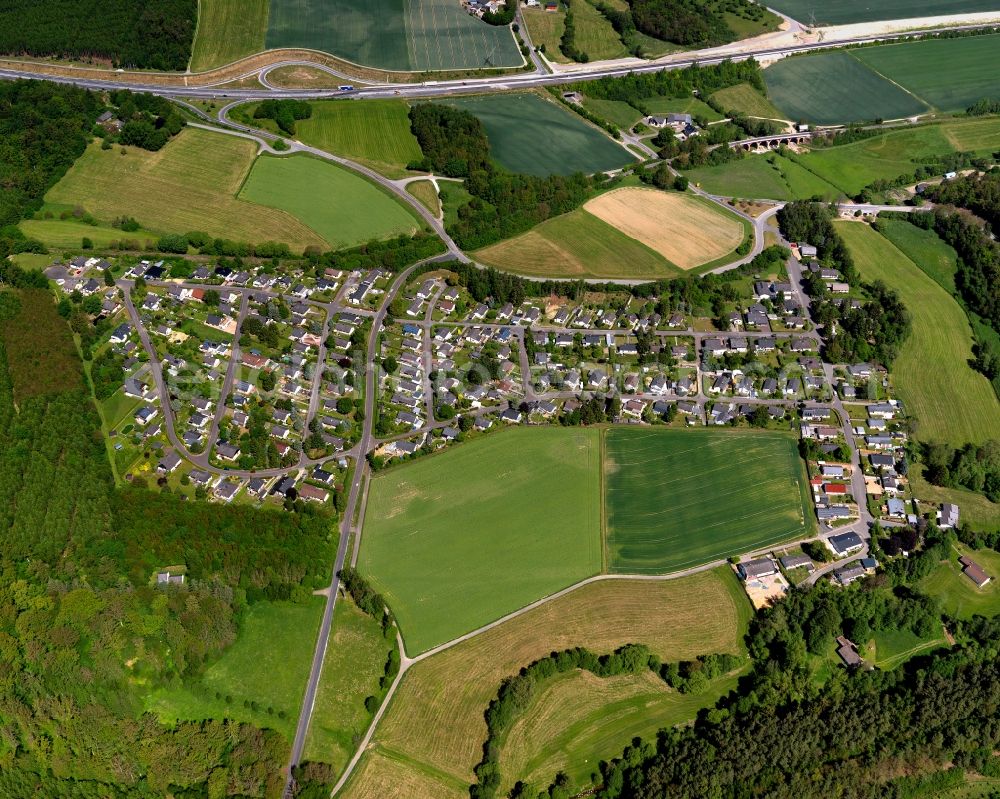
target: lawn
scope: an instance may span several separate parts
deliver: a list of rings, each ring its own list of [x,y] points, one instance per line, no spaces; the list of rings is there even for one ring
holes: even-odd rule
[[[395,636],[384,637],[380,625],[357,608],[350,599],[341,598],[335,608],[333,624],[304,753],[304,759],[329,763],[339,772],[345,767],[372,718],[364,706],[365,697],[376,694],[389,652],[395,647]]]
[[[717,102],[728,111],[743,112],[750,116],[774,119],[784,119],[785,115],[780,111],[760,92],[750,84],[742,83],[716,91],[711,95],[711,99]]]
[[[606,431],[604,444],[605,504],[607,557],[611,572],[654,574],[679,570],[809,535],[813,529],[812,514],[805,488],[804,467],[799,458],[795,438],[785,433],[757,431],[612,428]]]
[[[924,441],[945,441],[954,445],[1000,438],[1000,405],[989,381],[967,364],[972,357],[972,333],[966,314],[952,297],[890,242],[867,225],[840,221],[837,226],[855,260],[860,273],[865,280],[881,280],[899,293],[912,318],[912,333],[903,344],[892,368],[895,386],[908,412],[918,419],[917,437]]]
[[[325,151],[360,161],[381,172],[397,177],[404,172],[407,164],[422,159],[420,147],[410,128],[407,104],[400,100],[347,101],[330,100],[312,103],[312,118],[296,122],[296,139]]]
[[[483,713],[503,678],[541,656],[573,646],[584,646],[602,654],[626,643],[643,642],[665,661],[685,659],[711,652],[740,652],[752,610],[731,570],[726,568],[668,581],[610,580],[588,585],[418,664],[409,670],[373,739],[375,745],[343,795],[352,799],[389,795],[374,791],[404,762],[407,774],[420,775],[421,788],[405,794],[410,799],[437,799],[442,796],[467,795],[474,765],[481,758],[486,731]],[[619,751],[607,751],[605,757],[615,756]]]
[[[764,70],[763,74],[770,99],[786,118],[820,124],[832,124],[879,119],[897,119],[925,113],[931,109],[925,103],[876,73],[848,52],[826,52],[813,55],[789,57],[781,60]]]
[[[415,232],[419,227],[416,217],[396,199],[355,173],[329,162],[303,155],[285,157],[263,156],[258,158],[240,192],[240,198],[261,205],[279,209],[296,217],[313,229],[335,248],[351,247],[374,239],[383,239]]]
[[[857,49],[852,55],[878,73],[897,83],[933,107],[944,112],[962,111],[980,99],[995,97],[997,90],[995,65],[1000,61],[1000,35],[984,35],[971,37],[933,39]]]
[[[599,762],[617,756],[637,736],[652,742],[659,730],[692,721],[702,708],[713,706],[719,697],[736,688],[737,677],[723,677],[712,681],[706,691],[695,694],[682,694],[667,687],[661,678],[648,671],[638,675],[625,675],[602,679],[588,672],[577,671],[559,675],[547,682],[533,700],[531,706],[513,725],[501,749],[500,763],[503,795],[520,779],[535,785],[548,785],[559,771],[565,772],[577,792],[591,786],[590,775],[598,769]]]
[[[762,198],[778,200],[807,199],[818,196],[824,200],[833,201],[844,196],[844,192],[791,159],[775,153],[762,154],[751,154],[737,161],[715,166],[704,167],[688,170],[685,174],[689,179],[710,193],[721,196]]]
[[[166,724],[180,720],[231,719],[277,730],[291,743],[308,675],[325,600],[312,596],[307,604],[257,602],[246,612],[237,640],[197,679],[178,687],[157,689],[146,698],[146,710],[155,714]]]
[[[869,0],[839,0],[835,2],[818,3],[813,0],[773,0],[767,6],[808,25],[814,13],[816,25],[837,25],[872,21],[978,12],[995,10],[996,6],[992,0],[922,0],[918,5],[911,0],[884,0],[874,3]]]
[[[1000,553],[986,549],[975,550],[959,547],[959,551],[953,553],[949,559],[940,564],[918,584],[922,591],[939,600],[947,613],[961,619],[968,619],[975,615],[994,616],[1000,613]],[[968,555],[994,579],[981,589],[962,573],[958,560],[959,554]]]
[[[447,103],[472,113],[482,121],[489,139],[493,157],[502,166],[514,172],[543,176],[554,174],[568,175],[577,172],[592,173],[620,168],[635,161],[632,155],[603,132],[567,109],[534,93],[517,93],[500,95],[449,99]]]
[[[224,65],[243,57],[262,51],[267,27],[269,0],[198,0],[198,22],[190,65],[191,71],[198,72]]]
[[[927,637],[921,637],[909,630],[884,630],[875,633],[875,659],[874,664],[880,669],[884,670],[898,667],[916,655],[925,654],[931,650],[948,645],[943,633],[943,629],[939,624],[937,630],[931,635]]]
[[[504,241],[473,253],[477,261],[508,271],[542,277],[645,278],[651,279],[679,276],[684,272],[649,247],[629,237],[614,227],[582,209],[547,220],[525,234]]]
[[[374,477],[371,483],[358,567],[385,595],[398,620],[408,653],[412,656],[479,627],[558,590],[601,571],[599,463],[599,438],[597,430],[542,428],[504,431]]]
[[[460,4],[451,0],[286,0],[271,0],[266,40],[267,48],[298,47],[320,50],[361,65],[391,70],[448,70],[522,66],[523,60],[509,28],[491,26],[468,14]]]
[[[106,224],[123,215],[134,217],[148,231],[163,233],[181,233],[201,231],[213,236],[248,242],[280,241],[300,250],[311,244],[324,245],[324,239],[290,214],[238,199],[236,195],[255,159],[256,145],[249,140],[188,127],[156,153],[129,147],[123,156],[118,147],[105,151],[96,142],[90,145],[64,176],[45,196],[46,205],[57,209],[81,206]]]
[[[8,256],[8,260],[27,270],[43,270],[50,266],[56,258],[45,253],[19,253]]]

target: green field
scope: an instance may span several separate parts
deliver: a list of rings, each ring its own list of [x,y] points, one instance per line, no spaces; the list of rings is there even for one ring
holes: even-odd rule
[[[198,24],[189,68],[194,72],[203,71],[227,64],[240,58],[264,50],[268,14],[269,0],[198,0]]]
[[[770,100],[790,119],[822,124],[832,124],[879,119],[896,119],[923,114],[930,110],[927,104],[877,74],[855,57],[852,50],[784,58],[763,71]]]
[[[606,60],[627,57],[629,53],[611,24],[588,0],[582,0],[573,4],[572,11],[575,30],[575,45],[580,52],[586,54],[590,61]]]
[[[623,130],[628,130],[642,119],[642,114],[631,105],[623,101],[607,100],[585,97],[583,103],[584,108],[599,117],[614,124]]]
[[[796,160],[773,153],[763,154],[752,154],[740,160],[716,166],[701,167],[686,171],[685,175],[693,182],[710,193],[722,196],[781,200],[806,199],[818,196],[827,202],[844,198],[845,192],[799,164]]]
[[[544,277],[642,278],[650,279],[680,276],[685,273],[649,247],[624,234],[616,228],[582,209],[547,220],[525,234],[501,242],[476,252],[475,256],[478,261],[507,271]]]
[[[423,157],[416,139],[411,132],[407,104],[400,100],[380,100],[357,102],[331,100],[312,103],[312,117],[296,123],[296,139],[325,151],[360,161],[395,178],[403,173],[407,164]]]
[[[291,742],[298,716],[325,600],[312,596],[307,604],[257,602],[247,611],[237,639],[198,679],[177,687],[157,689],[147,698],[146,709],[168,724],[177,720],[232,719],[279,731]]]
[[[297,155],[288,157],[261,156],[256,161],[240,192],[240,198],[260,205],[280,209],[301,220],[335,248],[349,247],[369,241],[414,232],[419,228],[416,217],[399,202],[360,176],[334,164],[307,156]]]
[[[995,3],[990,0],[920,0],[919,4],[910,0],[883,0],[877,3],[870,0],[838,0],[834,2],[817,3],[813,0],[773,0],[768,6],[803,23],[809,23],[814,13],[816,25],[837,25],[861,22],[989,11],[997,9]]]
[[[718,430],[655,430],[627,428],[608,429],[604,440],[606,541],[610,571],[633,573],[664,573],[698,565],[810,534],[814,526],[795,438],[785,433]]]
[[[271,0],[266,39],[267,48],[309,48],[329,53],[357,64],[390,70],[438,70],[479,69],[485,67],[520,67],[523,60],[509,28],[492,26],[469,15],[460,3],[449,0]]]
[[[123,239],[136,241],[140,247],[145,247],[147,242],[154,242],[159,238],[159,234],[146,230],[142,230],[126,233],[119,229],[106,225],[93,226],[72,220],[48,219],[31,219],[22,221],[19,226],[28,237],[38,239],[50,247],[61,248],[80,249],[83,238],[89,238],[96,248],[108,247],[114,242],[119,242]]]
[[[875,665],[879,668],[885,670],[898,667],[916,655],[927,653],[931,650],[947,645],[940,622],[934,633],[926,637],[919,636],[910,630],[884,630],[875,633]]]
[[[384,638],[380,625],[357,608],[349,598],[341,598],[336,604],[333,623],[304,752],[305,759],[329,763],[339,772],[345,767],[372,718],[364,706],[366,697],[377,694],[389,651],[396,646],[394,635]]]
[[[750,116],[774,119],[782,119],[786,116],[754,87],[749,84],[743,83],[717,91],[711,95],[711,99],[719,103],[725,110],[745,113]]]
[[[920,584],[921,590],[939,600],[947,613],[962,619],[968,619],[975,615],[994,616],[1000,613],[1000,553],[988,549],[972,550],[962,547],[946,561],[939,564]],[[962,573],[958,560],[959,554],[967,554],[994,579],[981,589]]]
[[[592,173],[620,168],[636,159],[601,131],[572,112],[533,93],[449,99],[447,103],[473,113],[482,121],[489,139],[493,157],[502,166],[514,172],[543,176],[553,174],[569,175],[575,172]]]
[[[544,47],[544,57],[550,61],[557,63],[572,63],[560,51],[560,43],[565,27],[565,12],[561,9],[555,12],[549,12],[541,8],[531,8],[523,7],[522,15],[533,45],[537,48]]]
[[[883,219],[879,221],[879,231],[923,271],[948,293],[953,295],[957,292],[955,280],[957,272],[957,252],[933,231],[924,229],[904,221]]]
[[[601,570],[599,464],[599,439],[597,430],[538,428],[505,431],[376,476],[371,483],[358,566],[385,595],[398,620],[410,656],[419,653],[487,623]]]
[[[722,120],[723,116],[706,103],[696,97],[678,98],[658,96],[643,98],[642,102],[652,115],[663,115],[669,113],[689,113],[696,117],[703,117],[710,122]]]
[[[917,437],[924,441],[945,441],[954,445],[1000,438],[1000,405],[989,381],[967,364],[972,356],[972,334],[966,314],[953,298],[888,240],[866,225],[840,221],[836,227],[847,243],[864,280],[881,280],[899,293],[912,318],[912,333],[904,343],[892,368],[894,383],[908,412],[918,419]]]
[[[147,232],[180,233],[203,231],[211,236],[249,242],[280,241],[300,250],[309,245],[324,245],[324,238],[290,214],[238,199],[236,195],[255,160],[256,144],[250,140],[188,127],[155,153],[134,148],[102,150],[98,143],[92,143],[61,179],[45,196],[45,209],[58,212],[80,206],[106,224],[121,216],[133,216]],[[53,222],[52,231],[58,233],[60,222]],[[117,237],[139,237],[117,232]]]

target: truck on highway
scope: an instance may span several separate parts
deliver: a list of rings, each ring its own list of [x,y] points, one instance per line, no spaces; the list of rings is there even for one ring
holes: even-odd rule
[[[352,85],[340,85],[338,87],[339,91],[344,92],[349,92],[354,90],[356,88]]]

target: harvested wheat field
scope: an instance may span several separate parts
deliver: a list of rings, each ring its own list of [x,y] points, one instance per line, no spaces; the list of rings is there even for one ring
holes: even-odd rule
[[[744,239],[744,227],[740,220],[696,198],[682,193],[630,187],[615,190],[598,196],[584,205],[586,211],[611,225],[630,237],[651,248],[682,269],[691,269],[715,260],[733,251]]]
[[[685,659],[709,652],[740,652],[751,609],[728,567],[669,581],[608,580],[590,584],[414,665],[405,676],[373,740],[373,748],[342,794],[349,799],[379,795],[372,785],[385,785],[387,761],[403,762],[425,775],[437,775],[439,792],[429,791],[407,796],[448,796],[446,789],[456,784],[468,786],[473,778],[472,769],[481,756],[486,730],[483,713],[503,678],[552,651],[581,645],[602,654],[627,643],[644,643],[665,660]]]

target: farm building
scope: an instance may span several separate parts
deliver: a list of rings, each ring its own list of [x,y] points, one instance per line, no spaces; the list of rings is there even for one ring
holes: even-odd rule
[[[966,556],[959,557],[959,562],[962,567],[963,572],[978,588],[983,588],[991,581],[992,577],[985,572],[980,565],[970,558]]]
[[[863,661],[858,652],[855,644],[843,636],[839,636],[836,640],[838,645],[837,654],[847,667],[854,667],[862,665]]]

